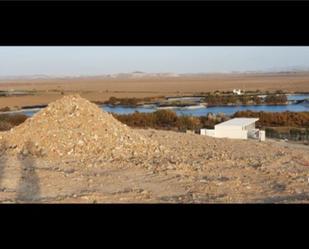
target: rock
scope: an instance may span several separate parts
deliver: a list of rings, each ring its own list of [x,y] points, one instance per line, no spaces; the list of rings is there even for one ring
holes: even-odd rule
[[[25,150],[22,150],[22,155],[25,156],[29,155],[29,151],[27,149],[23,149]]]
[[[167,168],[169,170],[174,170],[176,168],[174,166],[170,165],[168,165]]]

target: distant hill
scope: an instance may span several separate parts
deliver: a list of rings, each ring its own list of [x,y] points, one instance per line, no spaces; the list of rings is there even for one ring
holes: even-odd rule
[[[112,74],[90,75],[72,75],[68,76],[64,75],[47,75],[43,74],[29,75],[7,76],[0,76],[0,83],[7,81],[43,80],[57,79],[61,80],[70,79],[130,79],[153,78],[167,78],[172,77],[170,78],[185,77],[205,77],[215,75],[251,75],[249,74],[255,75],[288,74],[309,73],[309,69],[305,68],[291,68],[286,70],[282,69],[276,69],[265,71],[242,71],[222,72],[202,73],[204,72],[198,73],[181,73],[181,74],[169,72],[161,73],[150,73],[139,71],[134,71],[130,73],[116,73]]]

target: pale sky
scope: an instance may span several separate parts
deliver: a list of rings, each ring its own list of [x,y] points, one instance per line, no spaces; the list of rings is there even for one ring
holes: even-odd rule
[[[177,46],[164,47],[158,46],[154,47],[150,46],[137,46],[133,47],[127,46],[103,46],[99,47],[91,46],[75,47],[77,46],[60,47],[47,47],[43,46],[33,47],[14,47],[2,46],[0,49],[0,76],[37,75],[35,74],[54,75],[95,75],[115,73],[124,73],[136,71],[140,71],[152,73],[168,72],[181,73],[205,73],[218,72],[247,71],[280,70],[294,67],[309,68],[309,47],[259,47],[195,46],[189,46],[185,47]]]

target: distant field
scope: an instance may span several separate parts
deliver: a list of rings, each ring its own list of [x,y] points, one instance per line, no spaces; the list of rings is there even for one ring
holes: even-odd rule
[[[61,91],[65,94],[78,93],[82,96],[92,101],[104,101],[108,99],[112,96],[120,98],[127,97],[141,97],[165,95],[177,95],[220,90],[231,90],[235,88],[240,88],[246,90],[280,90],[304,92],[309,92],[309,73],[285,73],[279,74],[215,74],[204,76],[173,78],[121,79],[107,79],[96,77],[69,79],[57,79],[22,81],[24,80],[12,81],[0,81],[0,90],[6,90],[10,89],[21,90],[34,90],[38,92],[33,96],[22,96],[0,97],[0,108],[7,106],[18,106],[46,104],[61,97]]]

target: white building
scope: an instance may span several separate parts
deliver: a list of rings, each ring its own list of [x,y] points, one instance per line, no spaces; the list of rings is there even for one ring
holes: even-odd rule
[[[237,95],[242,95],[243,94],[241,90],[242,89],[233,89],[233,93]]]
[[[252,138],[255,139],[259,139],[260,141],[264,141],[265,139],[265,132],[255,128],[255,122],[259,120],[258,118],[234,118],[225,122],[215,125],[215,129],[201,129],[200,131],[201,135],[205,135],[218,138],[222,138],[245,139]]]

